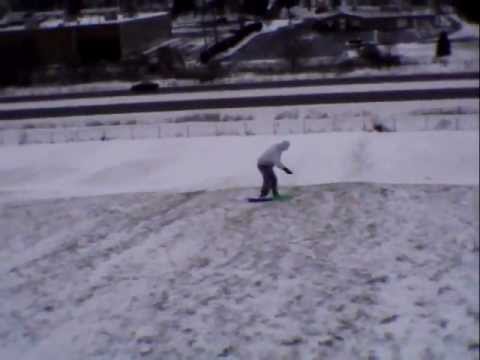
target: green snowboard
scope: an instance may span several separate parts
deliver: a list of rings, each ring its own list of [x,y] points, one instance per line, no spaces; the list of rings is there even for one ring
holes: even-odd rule
[[[292,194],[284,194],[274,197],[268,196],[270,197],[249,198],[247,199],[249,203],[250,202],[273,202],[277,201],[282,202],[290,200],[293,196]]]

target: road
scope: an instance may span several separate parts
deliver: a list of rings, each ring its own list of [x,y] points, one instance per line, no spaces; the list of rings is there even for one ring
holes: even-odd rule
[[[422,74],[387,76],[363,76],[344,78],[318,79],[283,80],[264,82],[249,82],[233,84],[209,84],[160,88],[155,94],[167,94],[230,90],[267,89],[283,87],[319,86],[330,85],[366,84],[385,83],[394,83],[418,81],[462,80],[466,80],[479,79],[480,74],[477,72],[464,72],[462,73],[453,73]],[[0,97],[0,103],[7,103],[62,100],[125,96],[140,96],[146,93],[136,93],[129,90],[110,90],[108,91],[99,91],[79,92],[64,94],[34,95],[20,96],[10,96]]]
[[[434,78],[437,86],[430,88],[428,84],[423,89],[415,88],[409,89],[407,84],[431,80],[429,74],[422,77],[414,76],[372,78],[354,79],[302,80],[285,82],[250,84],[223,85],[214,85],[206,87],[172,88],[150,95],[147,101],[132,101],[131,93],[123,94],[123,99],[119,97],[117,103],[93,103],[100,98],[96,96],[92,97],[92,104],[87,103],[89,98],[82,97],[85,101],[81,101],[76,104],[67,102],[60,105],[54,104],[53,100],[65,100],[65,94],[61,99],[57,96],[39,97],[43,100],[31,101],[29,105],[21,106],[27,99],[23,98],[23,102],[2,103],[3,108],[0,112],[0,120],[16,120],[23,119],[120,114],[171,111],[258,107],[287,106],[344,103],[428,100],[457,99],[464,98],[479,98],[479,86],[472,86],[448,87],[447,79],[459,81],[459,77],[445,76],[445,85]],[[313,93],[298,92],[299,88],[320,84],[326,88],[329,84],[344,85],[337,90],[327,92]],[[360,86],[354,84],[371,84],[382,83],[383,89],[372,91],[345,91],[349,85]],[[227,90],[254,90],[265,89],[265,94],[240,96],[224,96]],[[390,85],[384,86],[390,82],[403,83],[401,88],[389,90]],[[288,91],[280,95],[273,92],[279,84]],[[207,94],[203,98],[200,92],[215,91],[221,90],[218,96]],[[194,98],[181,98],[179,94],[196,94]],[[478,74],[469,74],[468,80],[478,80]],[[178,92],[179,97],[171,96]],[[116,99],[113,93],[109,98]],[[71,98],[77,102],[79,98]],[[125,96],[129,94],[127,102]],[[107,98],[104,93],[103,98]]]

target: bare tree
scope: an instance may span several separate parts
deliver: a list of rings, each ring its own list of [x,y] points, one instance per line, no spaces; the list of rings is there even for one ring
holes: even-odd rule
[[[5,0],[4,1],[0,0],[0,18],[1,18],[10,11],[10,7],[9,3]]]
[[[64,4],[65,12],[66,17],[72,19],[76,18],[80,13],[80,12],[83,7],[83,1],[81,0],[65,0]]]

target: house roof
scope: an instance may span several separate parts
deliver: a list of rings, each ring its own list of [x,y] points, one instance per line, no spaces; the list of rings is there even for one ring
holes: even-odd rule
[[[336,11],[330,11],[316,15],[313,19],[322,20],[342,16],[363,19],[388,18],[421,17],[432,16],[434,15],[430,10],[422,11],[384,11],[378,10],[374,11],[370,10],[358,10],[354,11],[346,8],[343,8]]]
[[[164,12],[146,13],[141,13],[137,14],[133,17],[128,17],[122,14],[118,15],[117,19],[108,19],[102,14],[87,14],[79,16],[75,21],[64,21],[63,12],[51,13],[38,13],[34,15],[38,22],[38,29],[50,29],[58,27],[71,27],[89,25],[94,25],[118,23],[126,22],[153,17],[168,15]],[[0,23],[0,31],[22,30],[25,29],[26,23],[25,15],[28,13],[15,13],[12,18],[19,22],[13,23],[11,16],[4,24]]]

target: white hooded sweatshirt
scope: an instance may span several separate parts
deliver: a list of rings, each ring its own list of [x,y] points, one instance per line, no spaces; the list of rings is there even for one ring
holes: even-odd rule
[[[257,164],[260,165],[271,166],[275,166],[279,168],[285,168],[286,166],[281,162],[281,158],[282,152],[288,149],[291,144],[287,141],[283,141],[273,145],[264,152],[259,158]]]

